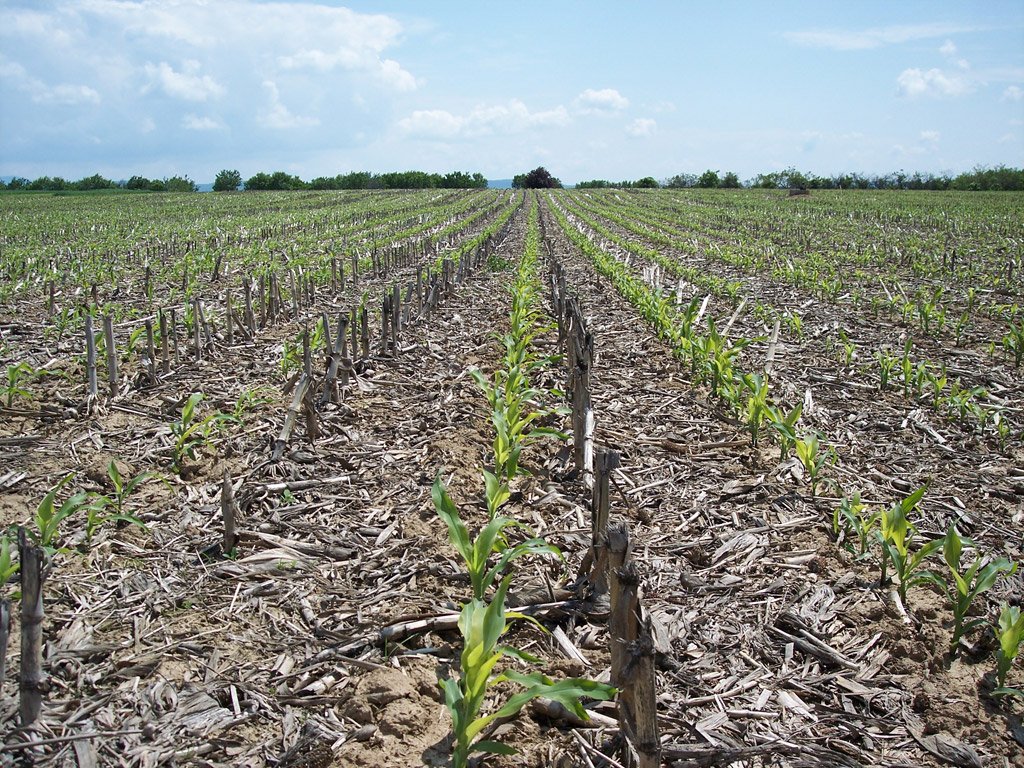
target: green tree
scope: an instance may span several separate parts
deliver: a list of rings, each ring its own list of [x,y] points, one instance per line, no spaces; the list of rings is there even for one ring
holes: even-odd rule
[[[196,192],[198,189],[195,183],[186,176],[174,176],[163,180],[164,186],[167,192]]]
[[[720,180],[717,171],[708,169],[697,178],[696,186],[700,188],[718,188],[720,185]]]
[[[107,189],[112,189],[117,188],[117,184],[109,179],[105,178],[98,174],[92,176],[83,178],[72,185],[74,189],[83,191]]]
[[[213,187],[213,191],[221,192],[226,191],[236,191],[242,184],[242,179],[239,171],[225,169],[218,172],[215,178]]]
[[[638,188],[659,188],[659,184],[651,175],[640,179],[635,182],[634,186]]]
[[[741,187],[737,173],[729,171],[722,178],[720,186],[723,188],[735,189]]]
[[[530,189],[539,188],[562,188],[562,184],[558,178],[552,176],[544,167],[539,167],[525,174],[516,175],[513,180],[513,187]]]

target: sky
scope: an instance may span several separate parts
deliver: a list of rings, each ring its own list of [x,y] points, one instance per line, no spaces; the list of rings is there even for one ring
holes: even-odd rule
[[[109,178],[185,176],[209,183],[220,169],[238,169],[243,177],[281,170],[307,180],[352,171],[480,172],[494,180],[542,166],[563,180],[662,178],[709,169],[737,172],[741,179],[790,167],[814,174],[910,172],[954,173],[980,166],[1024,166],[1024,2],[876,1],[755,2],[560,0],[393,2],[206,0],[0,0],[0,176],[81,178],[98,172]]]

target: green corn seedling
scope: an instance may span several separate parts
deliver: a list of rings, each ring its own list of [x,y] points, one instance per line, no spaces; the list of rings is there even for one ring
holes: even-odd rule
[[[796,431],[796,425],[802,413],[803,404],[799,403],[787,413],[781,409],[769,404],[767,408],[767,417],[770,424],[778,436],[780,447],[780,462],[788,458],[790,451],[798,439]]]
[[[137,517],[125,511],[125,501],[141,485],[148,480],[160,478],[156,473],[142,472],[127,480],[123,477],[118,469],[115,461],[111,460],[107,469],[107,474],[112,484],[113,493],[109,495],[102,494],[94,496],[94,502],[89,506],[86,531],[86,541],[90,542],[98,529],[106,523],[119,521],[146,528],[145,524]],[[113,507],[113,512],[109,514],[102,513],[109,507]]]
[[[199,419],[196,412],[197,405],[203,398],[202,393],[193,393],[183,406],[180,417],[170,425],[174,443],[171,450],[174,470],[180,472],[186,458],[195,459],[199,450],[206,445],[213,427],[219,423],[229,421],[234,422],[238,421],[232,415],[218,412]]]
[[[879,352],[876,359],[878,363],[880,382],[879,387],[880,391],[886,391],[889,387],[889,381],[896,366],[897,362],[897,358],[884,350]]]
[[[87,492],[81,491],[74,494],[57,507],[56,502],[57,496],[61,489],[75,477],[74,473],[70,473],[57,483],[45,496],[38,506],[34,518],[35,530],[29,532],[37,544],[49,554],[53,554],[56,550],[54,544],[58,536],[61,523],[67,518],[90,506]]]
[[[825,465],[833,459],[834,455],[832,449],[827,448],[823,450],[820,445],[819,437],[815,432],[795,441],[796,455],[807,473],[811,484],[812,497],[816,495],[821,472]]]
[[[748,393],[744,414],[746,425],[751,437],[752,445],[757,446],[762,424],[769,415],[769,408],[768,397],[769,383],[767,377],[760,374],[755,373],[742,375],[742,382]]]
[[[833,532],[846,548],[853,552],[853,547],[847,541],[851,533],[856,535],[858,544],[856,551],[856,559],[862,559],[869,554],[869,542],[871,534],[881,519],[881,512],[870,512],[869,508],[861,500],[859,493],[855,493],[852,498],[843,498],[833,514]]]
[[[906,605],[907,591],[910,587],[928,583],[944,586],[941,577],[923,568],[924,561],[943,546],[944,540],[938,539],[927,542],[913,553],[909,547],[919,531],[909,519],[910,515],[917,507],[927,489],[923,486],[882,513],[880,523],[879,537],[883,552],[882,563],[882,584],[886,583],[886,564],[891,563],[898,581],[897,590],[901,601]]]
[[[17,549],[17,543],[13,541],[9,535],[5,533],[0,539],[0,587],[7,583],[19,569],[19,563],[15,561],[14,554]]]
[[[450,541],[464,561],[471,583],[475,600],[483,600],[487,592],[501,577],[512,561],[526,555],[548,555],[561,558],[560,549],[535,536],[513,546],[507,539],[506,532],[512,528],[526,529],[525,525],[507,517],[497,514],[498,509],[508,497],[508,487],[493,474],[485,472],[490,519],[477,535],[475,539],[471,539],[468,530],[462,521],[457,508],[448,495],[440,476],[435,480],[431,492],[435,509],[448,528]],[[499,555],[492,566],[491,554]]]
[[[585,720],[588,716],[580,701],[583,696],[599,700],[608,700],[617,692],[611,686],[584,679],[567,679],[555,681],[537,672],[524,674],[510,669],[498,674],[491,674],[503,656],[537,664],[537,658],[523,651],[498,644],[514,619],[528,619],[521,613],[507,611],[505,605],[510,578],[506,577],[500,583],[490,604],[476,597],[462,608],[458,624],[464,645],[461,653],[458,679],[446,678],[439,681],[453,725],[452,768],[466,768],[470,755],[475,753],[508,755],[516,753],[514,749],[498,741],[479,738],[483,730],[498,719],[515,716],[530,700],[542,697],[558,702]],[[495,711],[486,715],[480,715],[485,700],[495,687],[508,682],[522,686],[523,690],[512,695]]]
[[[1010,695],[1024,698],[1024,691],[1006,686],[1006,678],[1013,663],[1019,652],[1021,644],[1024,639],[1024,616],[1018,607],[1003,603],[997,625],[994,629],[998,645],[996,652],[997,667],[996,672],[996,678],[997,688],[992,692],[996,695]]]
[[[1024,357],[1024,322],[1014,326],[1011,322],[1008,332],[1002,339],[1002,344],[1004,348],[1013,358],[1015,368],[1020,368]]]
[[[956,654],[962,637],[967,633],[987,623],[984,618],[968,618],[970,609],[975,598],[992,588],[1001,575],[1011,575],[1016,571],[1017,565],[1002,557],[995,560],[986,562],[983,558],[975,556],[965,572],[961,570],[961,561],[964,545],[973,546],[970,541],[961,538],[954,524],[951,523],[943,543],[943,557],[951,575],[947,594],[951,603],[954,616],[954,624],[950,650],[950,654]]]
[[[36,369],[26,362],[22,361],[16,364],[8,365],[6,371],[6,386],[4,393],[6,407],[11,408],[16,397],[31,400],[31,392],[24,388],[23,382],[33,379],[38,373]]]

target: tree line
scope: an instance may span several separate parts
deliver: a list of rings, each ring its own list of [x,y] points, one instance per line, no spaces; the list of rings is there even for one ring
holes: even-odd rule
[[[721,175],[719,171],[709,169],[700,174],[677,174],[659,183],[649,176],[636,181],[611,182],[604,180],[594,180],[577,183],[576,188],[637,188],[654,187],[677,188],[722,188],[804,189],[872,189],[987,191],[1024,191],[1024,169],[999,166],[994,168],[977,168],[972,171],[954,175],[933,174],[917,172],[910,174],[902,170],[886,174],[874,175],[851,173],[823,176],[802,172],[794,168],[758,175],[742,183],[735,172],[727,172]]]
[[[222,170],[217,174],[213,187],[214,191],[255,190],[290,190],[417,189],[436,188],[440,189],[487,188],[487,179],[481,174],[458,171],[442,174],[414,171],[381,173],[355,172],[328,177],[319,177],[307,182],[296,176],[280,171],[270,173],[260,172],[243,181],[241,174],[236,170]],[[32,181],[16,176],[6,183],[0,180],[0,189],[15,191],[62,191],[128,190],[158,192],[197,192],[199,186],[187,176],[174,176],[162,179],[150,179],[136,175],[125,181],[116,181],[95,174],[77,181],[69,181],[61,177],[42,176]]]
[[[194,192],[198,190],[197,185],[187,176],[176,176],[160,179],[150,179],[140,176],[134,176],[126,181],[114,181],[97,174],[74,181],[69,181],[61,177],[43,176],[31,181],[20,177],[15,177],[5,183],[0,179],[0,189],[16,191],[86,191],[122,189],[157,192]]]

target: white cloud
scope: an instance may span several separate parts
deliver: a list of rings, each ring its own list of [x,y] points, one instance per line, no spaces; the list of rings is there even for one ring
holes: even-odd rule
[[[477,106],[466,115],[457,115],[445,110],[418,110],[398,122],[399,131],[411,135],[447,139],[459,137],[475,137],[487,135],[516,133],[534,128],[566,125],[569,121],[568,113],[562,105],[547,111],[531,111],[521,100],[513,99],[503,104]]]
[[[98,104],[101,100],[100,94],[92,87],[79,84],[60,83],[51,86],[32,76],[28,72],[20,63],[0,59],[0,78],[7,79],[19,90],[28,94],[31,101],[37,104],[52,105]]]
[[[920,140],[930,143],[935,143],[939,141],[941,135],[939,131],[933,130],[925,130],[920,132]]]
[[[200,74],[201,66],[197,60],[185,60],[182,71],[177,71],[167,62],[162,61],[157,65],[150,63],[145,64],[145,71],[151,82],[142,90],[146,91],[157,85],[169,96],[190,101],[205,101],[212,97],[220,97],[226,90],[210,76]]]
[[[258,121],[266,127],[283,130],[316,126],[320,121],[314,117],[294,115],[281,103],[279,91],[275,81],[265,80],[262,85],[269,95],[269,108],[257,116]]]
[[[864,50],[876,48],[886,45],[896,44],[972,31],[975,28],[939,23],[925,23],[913,25],[896,25],[858,30],[810,30],[785,33],[785,37],[792,42],[802,46],[840,50]]]
[[[971,92],[971,85],[964,77],[954,74],[948,74],[936,68],[925,70],[917,68],[907,68],[896,78],[900,94],[909,97],[915,97],[927,95],[938,96],[959,96]]]
[[[225,126],[219,121],[213,118],[206,116],[199,116],[190,113],[185,115],[182,121],[182,126],[188,130],[205,131],[223,129]]]
[[[1004,90],[1000,100],[1004,101],[1021,101],[1024,97],[1024,89],[1015,85],[1011,85]]]
[[[630,102],[615,89],[606,88],[601,90],[589,89],[585,90],[577,96],[573,103],[574,107],[583,114],[609,113],[624,110]]]
[[[652,135],[657,128],[657,124],[655,120],[647,118],[637,118],[630,123],[626,128],[626,133],[635,137],[643,137]]]
[[[942,55],[947,57],[951,57],[956,54],[957,50],[956,46],[952,40],[947,39],[944,43],[939,49],[939,51]]]

